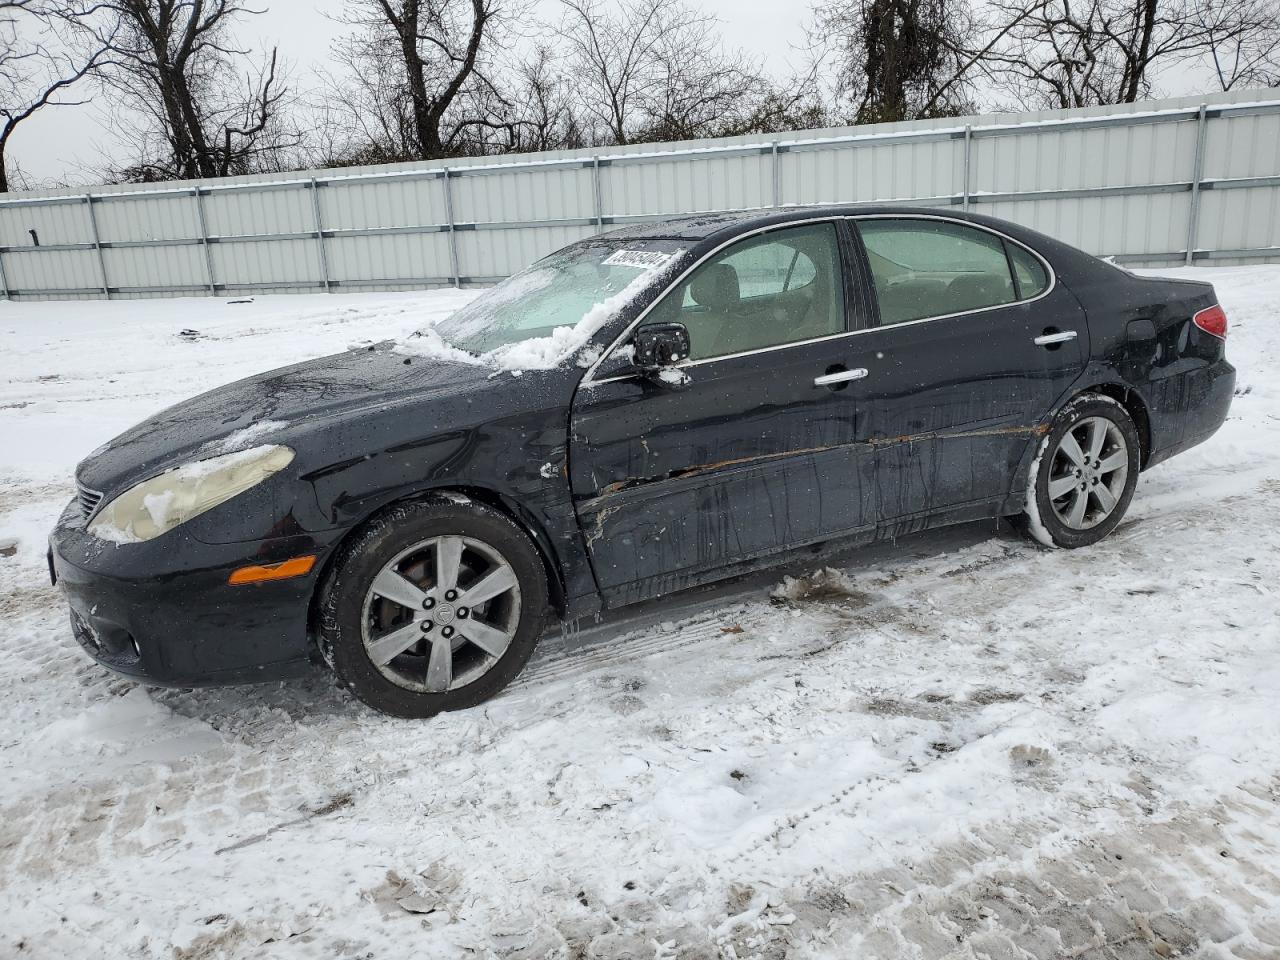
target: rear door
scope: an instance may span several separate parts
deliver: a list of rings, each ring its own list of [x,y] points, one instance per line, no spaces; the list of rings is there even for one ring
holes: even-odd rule
[[[759,558],[836,534],[873,526],[867,448],[855,442],[854,395],[846,378],[828,386],[814,384],[817,378],[844,370],[852,341],[840,232],[833,222],[776,229],[740,240],[709,258],[667,294],[641,322],[682,322],[690,330],[691,358],[680,368],[687,380],[679,386],[630,373],[583,383],[575,398],[571,423],[570,476],[575,504],[597,580],[610,605],[651,597],[724,575]]]
[[[908,520],[968,505],[979,506],[1005,498],[1022,455],[1046,416],[1081,372],[1089,352],[1084,314],[1072,293],[1055,283],[1050,266],[1027,247],[974,224],[934,217],[857,217],[856,222],[876,296],[875,328],[859,336],[857,364],[869,372],[856,386],[860,407],[860,437],[874,449],[876,516],[880,523]]]

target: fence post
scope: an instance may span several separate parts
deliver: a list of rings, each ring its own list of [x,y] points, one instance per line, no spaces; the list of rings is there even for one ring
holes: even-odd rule
[[[781,205],[780,155],[778,140],[774,139],[771,143],[772,169],[772,206],[778,209]]]
[[[451,185],[450,180],[453,172],[447,167],[443,171],[443,179],[452,277],[452,285],[456,288],[460,288],[460,275],[459,258],[457,246],[455,219]]]
[[[313,177],[309,181],[309,188],[311,193],[314,225],[321,272],[321,280],[326,293],[332,292],[331,281],[326,249],[323,234],[323,228],[321,210],[318,194],[317,180]]]
[[[195,201],[200,238],[203,250],[207,275],[207,284],[210,296],[216,296],[216,285],[202,196],[198,186],[192,191]]]
[[[91,229],[92,241],[97,254],[97,258],[101,277],[101,288],[105,298],[109,300],[111,296],[108,282],[107,271],[93,204],[93,195],[86,193],[84,199],[88,206],[88,213]]]
[[[1185,257],[1185,264],[1189,266],[1193,264],[1197,238],[1201,181],[1203,176],[1203,159],[1206,124],[1206,104],[1202,103],[1198,109],[1194,160]]]
[[[600,158],[597,154],[593,158],[593,197],[595,221],[598,233],[603,231],[603,202],[601,185]]]
[[[11,297],[4,269],[2,252],[0,255],[0,296],[4,299],[11,299]]]
[[[967,123],[964,130],[964,139],[962,201],[962,210],[967,212],[970,208],[970,176],[971,160],[972,126]]]

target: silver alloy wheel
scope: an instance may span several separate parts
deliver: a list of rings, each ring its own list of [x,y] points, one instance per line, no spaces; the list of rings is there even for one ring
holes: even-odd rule
[[[495,665],[513,641],[520,619],[520,590],[514,569],[494,547],[476,539],[458,536],[438,536],[415,544],[386,564],[374,579],[365,597],[362,620],[363,645],[370,660],[383,675],[399,686],[418,692],[445,693],[473,682]]]
[[[1057,519],[1072,530],[1086,530],[1104,521],[1116,508],[1128,481],[1129,453],[1126,441],[1118,426],[1107,418],[1094,416],[1081,419],[1064,433],[1051,460],[1047,491]]]

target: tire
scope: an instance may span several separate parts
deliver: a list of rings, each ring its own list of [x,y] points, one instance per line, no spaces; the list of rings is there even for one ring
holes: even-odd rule
[[[1072,399],[1060,412],[1040,446],[1030,474],[1024,510],[1026,531],[1035,539],[1048,547],[1077,548],[1092,545],[1109,535],[1123,519],[1133,495],[1140,469],[1141,439],[1131,417],[1119,402],[1103,395],[1086,393]]]
[[[548,602],[546,572],[535,544],[510,518],[488,506],[460,499],[434,499],[394,506],[372,519],[340,550],[321,588],[318,641],[321,653],[341,683],[372,708],[400,718],[427,718],[439,712],[470,708],[494,696],[518,675],[530,658],[544,626]]]

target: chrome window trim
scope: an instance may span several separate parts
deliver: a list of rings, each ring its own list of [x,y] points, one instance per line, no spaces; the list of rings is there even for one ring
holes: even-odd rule
[[[1040,294],[1032,298],[947,314],[935,315],[895,324],[879,325],[805,340],[788,342],[736,353],[694,360],[687,360],[673,366],[680,369],[848,337],[1034,303],[1046,297],[1057,288],[1057,273],[1046,258],[1033,248],[994,228],[964,219],[929,213],[884,213],[880,214],[844,214],[823,216],[766,225],[737,235],[716,246],[676,276],[610,344],[587,370],[579,385],[585,387],[633,379],[639,374],[631,373],[594,380],[593,376],[601,363],[613,353],[658,304],[693,272],[728,246],[757,235],[791,227],[851,220],[894,219],[930,220],[957,224],[986,232],[1026,250],[1042,264],[1049,278],[1048,284]]]

